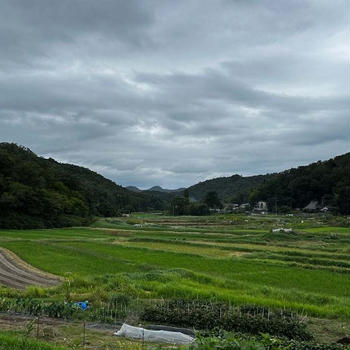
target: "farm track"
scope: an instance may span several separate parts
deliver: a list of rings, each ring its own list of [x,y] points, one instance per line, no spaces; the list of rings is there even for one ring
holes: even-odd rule
[[[60,277],[43,272],[33,267],[26,263],[13,253],[4,248],[0,248],[0,284],[5,286],[14,288],[19,289],[23,289],[31,285],[48,286],[54,286],[60,283],[61,280]]]

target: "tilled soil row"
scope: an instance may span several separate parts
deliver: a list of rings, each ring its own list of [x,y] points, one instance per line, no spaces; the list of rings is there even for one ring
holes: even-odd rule
[[[0,248],[0,284],[10,287],[19,289],[23,289],[31,285],[48,286],[53,286],[59,284],[62,278],[41,271],[33,267],[26,263],[13,253],[4,248]]]

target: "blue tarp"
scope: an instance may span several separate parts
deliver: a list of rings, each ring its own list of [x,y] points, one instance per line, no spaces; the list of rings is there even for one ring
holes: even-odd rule
[[[88,307],[88,301],[84,301],[82,302],[78,302],[74,303],[75,307],[78,308],[83,309],[81,310],[86,310]]]

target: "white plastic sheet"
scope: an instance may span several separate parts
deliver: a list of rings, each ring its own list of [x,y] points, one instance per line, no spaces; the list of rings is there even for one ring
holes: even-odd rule
[[[287,233],[291,233],[293,232],[292,228],[279,228],[275,229],[272,229],[272,232],[278,232],[282,233],[283,232]]]
[[[142,328],[131,326],[124,323],[120,329],[120,330],[114,333],[117,336],[122,336],[128,338],[143,340],[149,342],[158,342],[174,344],[191,344],[194,340],[194,338],[188,335],[184,334],[180,332],[175,332],[159,330],[149,330]]]

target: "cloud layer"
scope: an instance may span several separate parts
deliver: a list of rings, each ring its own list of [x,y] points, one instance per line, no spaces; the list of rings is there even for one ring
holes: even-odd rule
[[[141,1],[137,0],[63,0],[51,2],[44,0],[0,0],[0,136],[2,141],[16,142],[27,146],[40,155],[89,167],[122,185],[181,187],[208,178],[236,173],[247,175],[277,171],[347,152],[349,147],[349,55],[347,38],[349,2],[345,0],[244,1],[240,0]]]

